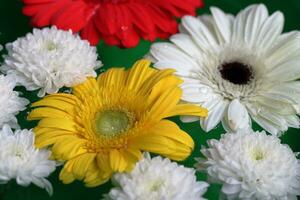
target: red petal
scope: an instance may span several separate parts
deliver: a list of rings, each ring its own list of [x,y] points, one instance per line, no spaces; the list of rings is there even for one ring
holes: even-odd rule
[[[121,44],[121,43],[117,36],[115,35],[101,35],[101,38],[103,38],[104,42],[109,45],[112,46],[120,46]]]
[[[85,12],[87,6],[84,2],[80,1],[75,1],[77,2],[70,2],[66,4],[64,8],[60,9],[51,19],[50,23],[56,25],[58,28],[67,30],[70,29],[74,31],[72,32],[77,32],[83,28],[86,24],[88,20],[86,17],[87,16]]]
[[[41,4],[53,2],[56,0],[23,0],[23,3],[26,4]]]
[[[139,33],[144,39],[149,40],[153,40],[156,38],[155,31],[155,26],[151,17],[151,16],[146,8],[139,4],[133,3],[129,5],[128,8],[130,11],[131,19],[135,27],[139,32]]]
[[[50,21],[53,15],[61,8],[65,5],[72,0],[58,0],[60,1],[55,1],[55,2],[47,6],[46,6],[39,10],[36,15],[35,14],[31,21],[34,26],[36,26],[40,27],[50,25]]]
[[[101,5],[97,12],[97,13],[95,16],[95,24],[100,33],[107,35],[115,34],[116,33],[118,28],[117,25],[118,19],[116,18],[115,5],[106,4],[102,4],[104,5]]]
[[[97,45],[99,42],[100,38],[100,34],[97,29],[95,25],[94,24],[93,20],[91,19],[84,28],[81,32],[81,38],[84,39],[88,40],[89,41],[91,45]]]
[[[140,40],[138,35],[133,28],[129,28],[129,29],[120,33],[120,37],[122,45],[123,46],[127,48],[135,47],[139,42]]]

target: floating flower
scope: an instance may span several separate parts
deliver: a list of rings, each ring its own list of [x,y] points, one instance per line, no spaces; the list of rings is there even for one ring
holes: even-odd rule
[[[55,0],[22,0],[25,4],[23,11],[24,14],[32,17],[31,22],[33,26],[40,27],[51,25],[56,25],[58,28],[67,30],[71,29],[75,32],[81,31],[81,37],[88,40],[92,44],[96,46],[101,38],[109,45],[116,45],[124,47],[132,47],[136,46],[141,38],[152,41],[157,38],[167,38],[172,34],[177,33],[177,26],[176,17],[181,17],[188,14],[195,15],[195,10],[203,5],[202,0],[165,0],[161,1],[157,0],[72,0],[63,0],[59,1]]]
[[[14,128],[18,128],[19,126],[17,122],[17,118],[14,116],[16,115],[21,111],[25,110],[26,109],[26,105],[30,103],[27,99],[19,97],[19,93],[15,91],[14,90],[15,85],[15,81],[9,77],[2,75],[0,75],[0,112],[0,128],[2,128],[4,124],[8,124],[12,127]]]
[[[187,16],[182,19],[180,33],[171,37],[172,43],[158,43],[153,45],[150,51],[152,58],[155,62],[155,66],[160,69],[173,67],[184,81],[182,85],[183,93],[182,100],[207,107],[209,111],[208,117],[200,122],[203,129],[207,131],[212,130],[221,120],[226,131],[239,130],[251,127],[251,118],[267,131],[275,135],[279,135],[290,127],[299,128],[299,115],[300,91],[300,82],[296,80],[300,78],[299,62],[300,50],[300,35],[298,31],[282,34],[284,18],[281,12],[277,12],[269,16],[267,9],[264,5],[253,5],[240,12],[236,18],[216,8],[211,8],[212,16],[203,15],[197,18]],[[194,117],[184,117],[182,121],[189,122],[198,119]]]
[[[35,130],[36,136],[36,146],[41,147],[52,146],[53,156],[58,160],[66,162],[60,174],[60,179],[66,184],[71,182],[75,179],[83,180],[87,186],[92,187],[103,183],[108,180],[113,172],[119,172],[130,171],[142,155],[141,150],[161,154],[175,160],[184,160],[191,152],[194,146],[192,138],[174,123],[163,118],[182,114],[200,116],[206,116],[207,110],[197,106],[185,104],[178,104],[181,94],[181,90],[178,85],[182,83],[180,79],[173,75],[174,70],[157,70],[150,68],[150,62],[145,59],[136,63],[128,72],[123,69],[113,68],[100,75],[98,79],[90,78],[84,83],[73,88],[73,94],[66,94],[62,93],[50,95],[32,105],[35,109],[28,116],[28,120],[41,120]]]
[[[34,28],[33,33],[28,33],[25,37],[17,39],[15,42],[7,44],[8,55],[4,56],[4,64],[0,69],[3,72],[14,76],[17,82],[26,87],[26,89],[30,91],[40,89],[38,94],[41,98],[46,93],[56,93],[60,88],[65,86],[68,87],[84,82],[87,76],[96,76],[96,72],[94,70],[102,64],[97,59],[96,48],[90,46],[88,42],[81,40],[79,36],[73,35],[71,31],[66,31],[58,30],[54,27],[51,28],[35,29]]]
[[[18,130],[14,132],[11,129],[8,125],[4,125],[2,130],[0,130],[0,183],[4,184],[12,179],[16,179],[17,184],[24,186],[28,186],[31,182],[39,187],[44,188],[51,195],[53,191],[51,183],[46,179],[56,168],[56,162],[49,159],[51,152],[45,149],[35,149],[34,144],[34,133],[30,130]]]
[[[291,200],[297,199],[296,195],[300,195],[300,162],[290,148],[286,145],[281,144],[279,139],[274,136],[269,136],[264,132],[258,132],[246,131],[248,132],[230,133],[221,136],[220,141],[214,140],[208,141],[208,148],[203,148],[201,151],[208,160],[199,159],[198,169],[206,169],[209,176],[215,182],[223,184],[222,188],[222,192],[229,199],[241,199],[254,200],[258,199],[269,200],[280,200],[284,199]]]
[[[197,182],[194,169],[186,168],[166,158],[164,159],[159,156],[152,159],[149,154],[145,154],[143,159],[138,162],[131,173],[121,173],[113,175],[113,182],[115,183],[116,187],[112,189],[104,198],[108,200],[203,200],[202,195],[206,192],[208,185],[206,182],[199,181]]]

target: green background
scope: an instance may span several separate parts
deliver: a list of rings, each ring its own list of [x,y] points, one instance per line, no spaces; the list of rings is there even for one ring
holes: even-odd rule
[[[55,173],[48,178],[53,183],[54,193],[50,198],[45,191],[33,185],[25,188],[18,186],[13,182],[7,185],[0,185],[0,200],[46,200],[50,199],[54,200],[99,200],[103,193],[107,193],[111,187],[110,183],[94,188],[86,188],[82,183],[78,181],[68,185],[63,185],[58,179],[58,175],[60,168],[58,168]],[[255,3],[262,3],[266,4],[270,12],[281,10],[285,15],[285,31],[288,31],[300,29],[300,0],[288,0],[284,1],[280,0],[259,1],[255,0],[207,0],[205,3],[205,8],[198,10],[198,14],[209,13],[209,6],[217,6],[227,12],[235,14],[241,9],[245,8],[247,5]],[[13,41],[19,37],[24,35],[31,30],[27,17],[23,16],[21,12],[22,4],[20,0],[0,0],[0,44],[4,45],[5,43]],[[100,58],[104,64],[104,68],[100,69],[103,71],[111,67],[117,67],[122,66],[129,67],[138,59],[142,58],[148,51],[150,46],[150,42],[142,41],[136,48],[128,49],[122,49],[115,47],[110,47],[100,42],[97,48]],[[214,138],[219,138],[221,133],[225,133],[220,125],[210,133],[206,133],[200,129],[198,122],[187,124],[183,124],[179,122],[178,118],[173,118],[181,127],[184,130],[191,134],[196,144],[193,154],[183,163],[185,166],[192,167],[194,163],[194,157],[200,157],[199,147],[205,144],[207,139]],[[290,129],[282,138],[283,143],[289,144],[292,149],[296,152],[300,152],[300,135],[296,129]],[[220,186],[212,184],[205,196],[205,197],[213,200],[218,198]],[[18,117],[20,123],[22,128],[32,128],[35,124],[26,121],[26,113],[29,111],[24,111]],[[30,93],[19,87],[18,89],[32,102],[37,100],[36,93]],[[205,175],[197,173],[198,180],[206,180]],[[253,129],[259,129],[256,125]],[[3,50],[0,54],[4,54]]]

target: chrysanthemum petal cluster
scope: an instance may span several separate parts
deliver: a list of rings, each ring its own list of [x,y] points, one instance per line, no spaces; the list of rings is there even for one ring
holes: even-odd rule
[[[34,133],[30,130],[18,130],[14,132],[11,129],[8,125],[4,125],[2,130],[0,130],[0,184],[4,184],[13,179],[15,179],[17,183],[22,186],[27,186],[32,183],[40,187],[45,189],[51,195],[53,191],[51,183],[46,179],[56,168],[56,162],[49,159],[51,152],[45,149],[35,149],[34,144]]]
[[[152,46],[150,54],[158,69],[175,68],[176,72],[185,82],[180,86],[183,90],[182,100],[201,105],[208,108],[209,114],[207,118],[201,120],[200,124],[204,130],[210,131],[222,120],[223,127],[229,131],[236,131],[251,127],[251,118],[267,131],[275,135],[280,135],[290,127],[299,128],[300,123],[298,119],[300,99],[299,92],[300,84],[298,80],[300,76],[299,64],[300,52],[300,33],[296,31],[282,34],[284,19],[282,12],[276,12],[270,15],[265,5],[252,5],[242,11],[235,17],[214,7],[210,8],[212,15],[205,15],[197,17],[187,16],[183,17],[179,34],[173,35],[170,39],[172,43],[157,43]],[[198,118],[186,117],[183,121],[194,121]]]
[[[196,166],[201,170],[205,170],[208,174],[211,181],[223,184],[221,192],[229,199],[241,199],[254,200],[258,199],[269,200],[280,200],[284,199],[291,200],[297,199],[296,195],[300,195],[300,160],[298,160],[292,150],[287,145],[281,144],[277,137],[268,135],[264,132],[250,132],[228,133],[222,136],[220,140],[212,140],[208,141],[208,148],[203,147],[201,151],[207,159],[199,159],[199,162]]]
[[[150,154],[144,154],[144,158],[138,162],[133,170],[129,173],[121,173],[113,175],[113,181],[116,187],[112,188],[106,196],[106,199],[111,200],[203,200],[202,195],[207,191],[208,183],[196,180],[195,171],[194,169],[186,168],[166,158],[165,159],[159,156],[151,159]]]
[[[18,39],[12,43],[7,44],[6,48],[9,54],[4,56],[4,62],[0,69],[1,71],[14,77],[18,83],[26,87],[26,89],[30,91],[39,89],[38,96],[42,97],[46,94],[56,93],[61,88],[65,86],[70,87],[85,81],[87,76],[96,76],[96,72],[94,70],[100,66],[101,62],[97,61],[96,47],[91,47],[87,41],[81,40],[79,36],[73,35],[71,31],[58,30],[55,26],[51,28],[35,29],[34,28],[33,33],[29,33],[24,37]]]
[[[25,110],[26,106],[29,102],[27,99],[19,97],[19,93],[16,91],[14,91],[15,83],[15,81],[10,77],[2,75],[0,75],[0,129],[5,124],[9,124],[10,126],[14,128],[18,128],[19,127],[16,116],[19,112]]]
[[[162,1],[156,0],[79,0],[64,0],[60,1],[54,0],[22,0],[25,4],[23,11],[24,15],[31,16],[31,23],[37,27],[42,27],[55,24],[58,28],[67,30],[71,29],[75,32],[81,31],[81,37],[88,40],[91,44],[96,45],[102,38],[108,45],[116,45],[126,47],[132,47],[136,46],[141,38],[152,41],[157,38],[167,38],[172,34],[177,33],[177,26],[176,17],[181,17],[185,15],[195,15],[195,9],[203,5],[202,0],[166,0]]]
[[[99,185],[107,181],[114,172],[130,171],[142,156],[142,150],[160,154],[175,160],[183,160],[189,156],[194,146],[193,139],[173,122],[164,118],[182,114],[206,117],[207,110],[197,106],[186,104],[179,104],[181,93],[179,86],[182,81],[173,74],[174,70],[161,70],[151,69],[149,60],[140,60],[132,68],[126,71],[119,68],[113,68],[102,74],[96,79],[90,78],[82,84],[73,87],[72,94],[61,93],[49,95],[32,105],[35,109],[28,116],[28,120],[40,120],[35,130],[37,147],[51,146],[53,157],[58,160],[66,162],[60,174],[60,179],[65,183],[69,183],[77,179],[82,180],[90,187]]]

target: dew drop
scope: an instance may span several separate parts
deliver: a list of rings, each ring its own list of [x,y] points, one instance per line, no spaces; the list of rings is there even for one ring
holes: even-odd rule
[[[127,31],[129,27],[127,26],[121,26],[121,30],[123,31]]]

